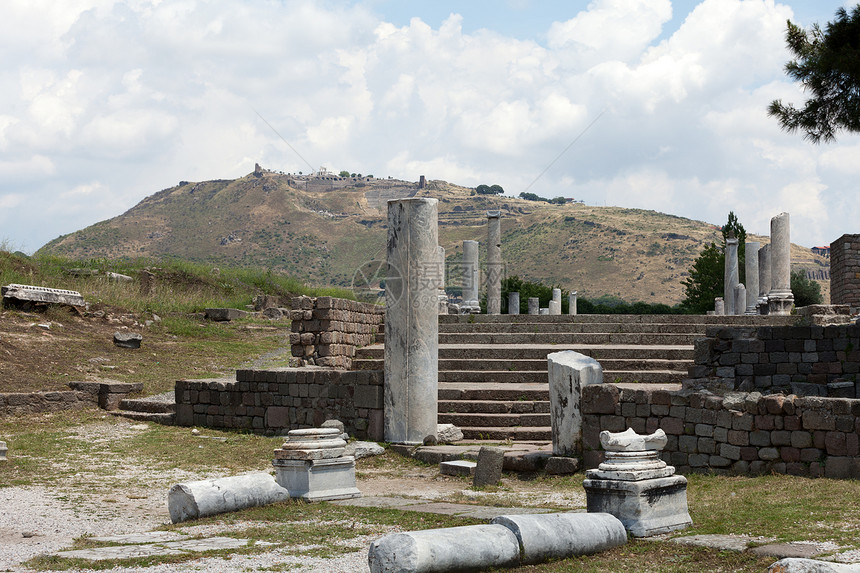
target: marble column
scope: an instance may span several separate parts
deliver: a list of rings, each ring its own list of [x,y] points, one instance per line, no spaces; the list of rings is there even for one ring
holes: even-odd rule
[[[496,315],[501,314],[501,289],[502,271],[500,211],[487,211],[488,223],[488,245],[487,268],[487,314]]]
[[[724,301],[723,297],[716,297],[714,305],[714,315],[720,316],[725,315],[725,308]]]
[[[520,292],[508,292],[508,315],[520,315]]]
[[[758,314],[757,307],[759,288],[759,264],[758,255],[760,246],[760,242],[745,242],[745,268],[746,302],[744,314],[751,315]]]
[[[569,294],[569,315],[577,315],[577,302],[578,291],[571,291]]]
[[[480,313],[479,294],[479,244],[477,241],[465,240],[463,243],[463,261],[462,265],[463,275],[462,295],[463,301],[462,306],[467,312],[474,313]]]
[[[438,201],[431,198],[414,198],[388,201],[388,221],[386,299],[384,363],[384,440],[393,443],[421,444],[427,436],[435,436],[437,429],[438,363],[438,286],[441,278],[439,274],[438,227]]]
[[[770,244],[762,246],[759,250],[759,283],[758,304],[759,314],[768,314],[768,304],[767,300],[771,284]]]
[[[790,273],[791,269],[790,262],[790,218],[788,213],[781,213],[771,219],[771,244],[770,255],[771,277],[771,288],[768,294],[769,314],[782,315],[789,315],[794,301],[790,285]]]
[[[734,300],[734,306],[736,310],[736,314],[740,315],[745,314],[746,304],[746,299],[747,291],[745,285],[742,283],[738,283],[735,287],[734,294],[733,292]]]
[[[549,315],[561,315],[561,290],[555,287],[552,291],[552,299],[549,303]]]
[[[734,307],[734,289],[739,281],[738,254],[738,239],[731,234],[726,240],[725,255],[724,280],[724,298],[725,315],[732,315],[739,314]],[[745,310],[745,306],[741,313]]]
[[[439,268],[440,278],[438,294],[438,314],[443,315],[448,315],[448,296],[445,290],[446,280],[446,261],[445,250],[442,246],[438,246],[439,262]]]
[[[540,303],[539,298],[535,297],[530,297],[528,300],[528,315],[539,315],[540,311]]]

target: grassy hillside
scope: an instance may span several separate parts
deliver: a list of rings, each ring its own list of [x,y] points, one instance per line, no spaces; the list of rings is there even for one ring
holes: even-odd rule
[[[450,263],[462,259],[462,240],[480,240],[482,260],[486,253],[486,210],[502,211],[502,248],[508,274],[576,290],[584,297],[616,296],[629,301],[674,304],[684,299],[682,281],[693,261],[706,244],[720,237],[716,225],[652,211],[578,204],[556,205],[507,197],[474,195],[472,190],[441,181],[430,181],[424,190],[414,183],[391,180],[357,179],[346,182],[330,182],[264,171],[231,181],[185,182],[149,197],[123,215],[49,242],[39,252],[78,258],[123,258],[172,256],[212,265],[244,265],[263,266],[288,273],[312,284],[351,287],[357,269],[367,262],[385,260],[386,199],[411,196],[439,198],[439,237]],[[799,246],[793,249],[794,266],[819,269],[828,261]]]

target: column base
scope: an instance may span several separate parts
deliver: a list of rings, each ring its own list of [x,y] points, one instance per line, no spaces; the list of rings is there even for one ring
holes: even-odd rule
[[[693,524],[689,515],[686,495],[687,481],[685,476],[676,476],[636,481],[627,481],[608,479],[585,479],[583,483],[587,499],[587,511],[591,513],[598,512],[609,513],[619,519],[630,534],[636,537],[646,537],[686,528]]]
[[[768,295],[768,314],[773,315],[790,315],[794,302],[793,295],[789,293],[788,295]]]
[[[273,463],[276,473],[275,479],[280,486],[288,490],[291,498],[299,498],[308,501],[320,501],[355,498],[361,497],[361,492],[356,488],[355,473],[355,461],[353,456],[343,456],[337,458],[310,460],[274,459]]]

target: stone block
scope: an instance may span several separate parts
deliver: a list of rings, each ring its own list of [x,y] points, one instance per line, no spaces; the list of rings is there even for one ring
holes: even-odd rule
[[[231,511],[288,500],[290,496],[289,492],[277,483],[272,475],[260,472],[212,480],[205,480],[174,485],[168,493],[168,508],[172,523],[176,523]]]
[[[610,479],[584,479],[583,486],[586,491],[588,513],[609,513],[618,518],[630,534],[636,537],[645,537],[682,529],[688,527],[692,524],[687,508],[686,488],[687,480],[682,476],[674,476],[636,481],[625,481]]]
[[[480,487],[490,485],[497,486],[501,478],[504,459],[504,450],[497,447],[482,446],[479,451],[476,469],[473,482],[474,487]]]
[[[384,407],[384,386],[371,386],[363,385],[361,386],[356,386],[354,390],[354,405],[358,408],[367,408],[380,409]]]
[[[619,391],[618,387],[612,384],[602,384],[600,385],[591,385],[585,386],[582,390],[582,410],[583,414],[614,414],[619,400]]]

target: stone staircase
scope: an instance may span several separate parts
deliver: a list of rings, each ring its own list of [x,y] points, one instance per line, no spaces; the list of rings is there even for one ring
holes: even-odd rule
[[[111,411],[112,414],[135,420],[152,422],[167,425],[174,425],[175,417],[175,394],[173,390],[164,393],[141,398],[127,398],[120,401],[118,410]]]
[[[604,382],[658,384],[676,387],[687,375],[687,367],[693,364],[693,345],[695,340],[704,336],[706,328],[719,325],[746,326],[789,323],[791,317],[665,315],[582,315],[572,316],[496,315],[441,315],[439,321],[439,423],[451,423],[460,427],[468,439],[519,440],[550,440],[550,427],[547,354],[564,350],[573,350],[597,359],[602,364]],[[383,369],[384,344],[379,343],[358,349],[353,365],[354,369]]]

